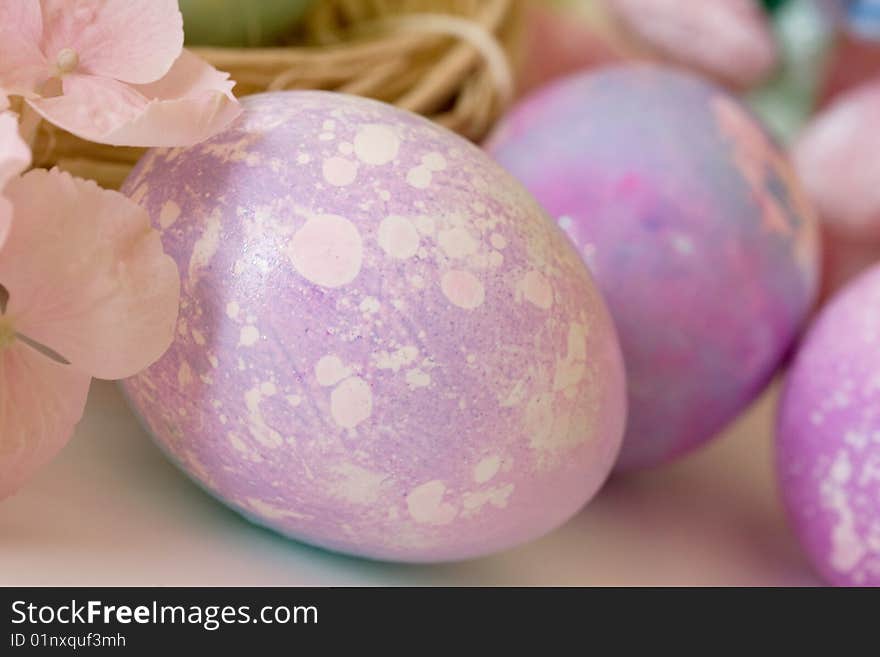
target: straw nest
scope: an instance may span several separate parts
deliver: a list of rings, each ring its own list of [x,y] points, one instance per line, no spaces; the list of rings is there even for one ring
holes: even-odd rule
[[[512,99],[522,23],[521,0],[320,0],[285,46],[269,48],[192,48],[195,52],[236,81],[235,93],[240,96],[269,90],[324,89],[371,97],[422,114],[474,141],[482,139]],[[118,188],[144,149],[112,147],[86,142],[43,122],[33,135],[34,165],[59,167],[112,188]]]

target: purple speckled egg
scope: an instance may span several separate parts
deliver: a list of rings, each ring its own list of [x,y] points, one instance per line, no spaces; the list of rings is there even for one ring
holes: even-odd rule
[[[782,494],[792,524],[811,560],[829,583],[850,586],[880,586],[880,267],[873,268],[843,289],[820,314],[798,353],[788,377],[781,405],[777,436],[777,466]]]
[[[763,390],[791,345],[812,305],[817,287],[817,224],[784,157],[740,104],[714,85],[692,76],[648,65],[610,68],[565,79],[526,99],[508,115],[488,144],[489,151],[530,190],[575,243],[606,298],[619,333],[627,372],[630,411],[618,469],[634,469],[666,462],[711,438]]]
[[[183,288],[177,340],[159,363],[124,384],[131,402],[160,446],[202,487],[258,523],[312,544],[367,557],[406,561],[452,560],[487,554],[539,536],[564,522],[595,494],[612,467],[622,439],[625,408],[623,363],[610,315],[576,250],[521,186],[478,148],[421,117],[372,100],[321,92],[285,92],[247,97],[243,116],[225,133],[193,148],[150,151],[127,181],[125,190],[151,213],[167,251],[179,265]]]

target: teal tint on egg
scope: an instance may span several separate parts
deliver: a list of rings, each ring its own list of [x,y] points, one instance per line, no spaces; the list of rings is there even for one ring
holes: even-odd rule
[[[236,47],[273,45],[288,33],[303,16],[314,0],[178,0],[184,20],[186,45]]]

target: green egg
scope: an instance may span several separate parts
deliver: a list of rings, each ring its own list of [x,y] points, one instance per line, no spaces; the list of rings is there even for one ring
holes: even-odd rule
[[[184,19],[185,39],[187,45],[237,47],[274,45],[288,33],[303,16],[314,0],[179,0],[180,9]]]

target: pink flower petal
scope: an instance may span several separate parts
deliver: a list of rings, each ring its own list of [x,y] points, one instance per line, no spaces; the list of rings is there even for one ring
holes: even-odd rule
[[[10,93],[26,95],[35,93],[48,77],[48,70],[44,56],[39,47],[42,31],[42,20],[39,3],[34,0],[1,0],[0,5],[0,86]]]
[[[755,0],[717,0],[684,3],[680,0],[609,0],[609,4],[626,28],[661,54],[684,65],[694,67],[734,85],[745,87],[755,84],[771,73],[777,61],[775,41],[765,14]]]
[[[111,78],[130,83],[142,84],[156,81],[166,74],[181,52],[184,37],[182,19],[176,0],[41,0],[44,30],[42,48],[50,64],[54,66],[59,52],[68,48],[77,53],[79,64],[75,72]]]
[[[207,139],[223,129],[242,111],[231,92],[234,83],[230,82],[227,74],[218,71],[185,49],[166,77],[150,85],[129,85],[93,76],[69,75],[64,78],[64,95],[55,97],[28,101],[46,120],[84,139],[112,145],[162,147],[187,146]]]
[[[11,112],[0,112],[0,249],[5,242],[10,227],[12,216],[12,206],[3,196],[3,190],[8,181],[22,171],[29,165],[31,156],[27,146],[19,135],[17,118]],[[0,94],[0,111],[5,106],[5,97]]]
[[[0,351],[0,500],[12,494],[43,465],[58,453],[71,437],[74,427],[82,416],[91,377],[73,367],[58,364],[18,340]]]
[[[20,173],[30,164],[31,156],[29,148],[19,135],[17,116],[9,112],[0,112],[0,191],[11,178]]]
[[[795,164],[808,193],[814,201],[827,228],[838,235],[880,244],[880,118],[880,77],[873,82],[842,95],[810,124],[795,146],[793,153]]]
[[[7,312],[17,331],[54,350],[80,370],[101,378],[123,378],[134,374],[158,359],[170,344],[176,322],[180,283],[174,260],[164,254],[157,231],[151,228],[147,212],[122,195],[58,171],[33,170],[7,185],[7,196],[15,206],[16,216],[5,247],[0,256],[0,280],[10,293]]]

